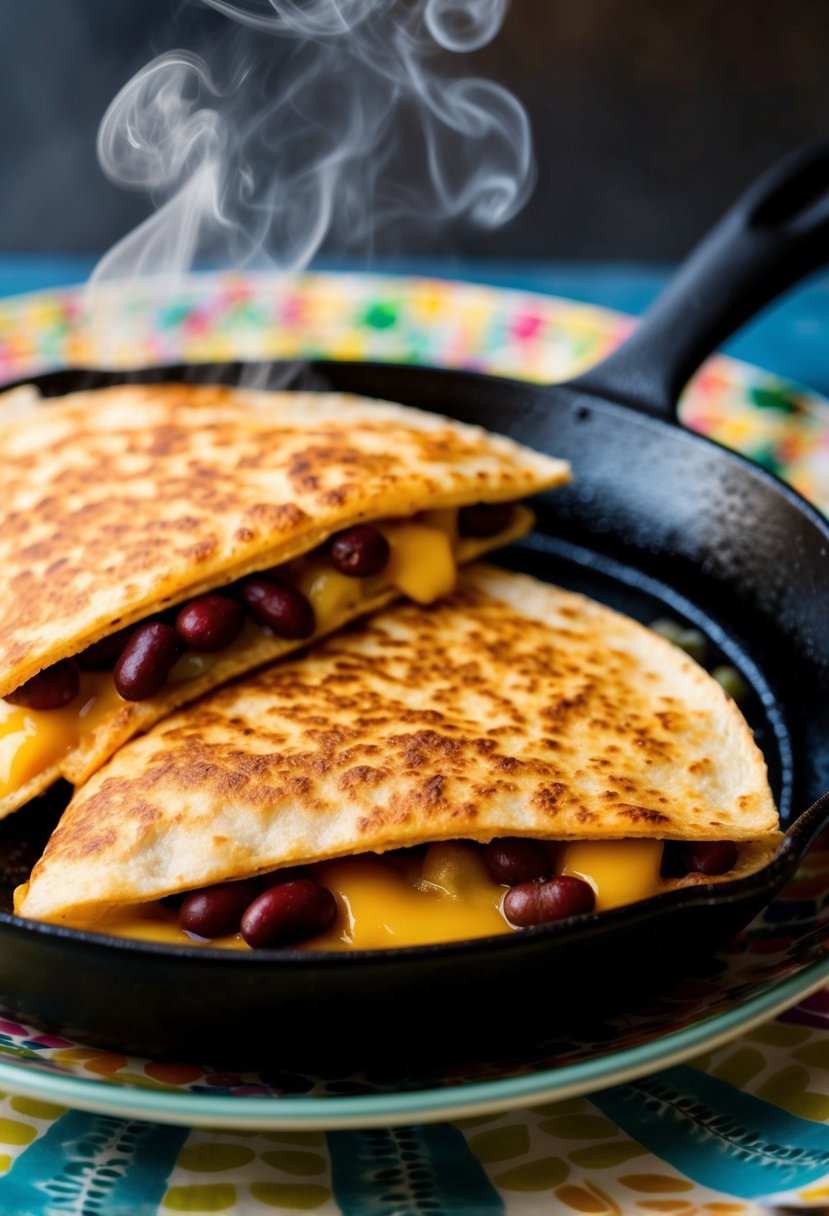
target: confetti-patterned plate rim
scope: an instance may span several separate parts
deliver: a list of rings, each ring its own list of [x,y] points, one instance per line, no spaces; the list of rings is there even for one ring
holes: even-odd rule
[[[15,1094],[106,1115],[191,1126],[252,1130],[332,1130],[442,1121],[503,1111],[582,1095],[678,1064],[703,1051],[712,1050],[768,1020],[822,988],[829,979],[828,957],[815,961],[798,973],[722,1013],[633,1048],[574,1064],[514,1077],[411,1092],[311,1098],[290,1096],[268,1097],[186,1094],[127,1087],[112,1088],[99,1081],[53,1075],[0,1059],[0,1088]]]
[[[0,301],[0,380],[14,379],[59,366],[140,366],[145,364],[300,357],[373,358],[441,364],[552,383],[600,359],[630,328],[632,319],[608,309],[526,291],[405,276],[314,273],[289,281],[279,276],[198,275],[180,285],[176,301],[115,284],[90,314],[79,289],[40,292]],[[633,1046],[556,1067],[487,1080],[464,1080],[391,1092],[305,1096],[180,1092],[55,1073],[42,1060],[0,1058],[0,1089],[106,1115],[174,1124],[246,1130],[326,1130],[427,1122],[491,1113],[579,1095],[651,1073],[718,1046],[764,1022],[823,986],[829,978],[829,957],[804,963],[796,973],[754,984],[748,993],[735,994],[730,1007]],[[826,510],[829,506],[829,404],[815,394],[747,364],[717,356],[692,381],[681,410],[684,424],[743,452],[784,477]]]

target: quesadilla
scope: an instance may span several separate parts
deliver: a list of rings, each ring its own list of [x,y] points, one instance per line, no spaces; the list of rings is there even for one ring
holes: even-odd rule
[[[738,707],[704,669],[658,634],[595,601],[521,575],[479,565],[463,571],[454,594],[427,608],[400,603],[324,641],[304,658],[281,663],[205,697],[127,745],[75,795],[14,905],[21,916],[118,934],[187,941],[187,927],[208,925],[160,902],[243,901],[220,944],[269,944],[256,927],[300,902],[310,908],[310,945],[332,948],[405,944],[510,931],[515,924],[540,923],[517,904],[564,899],[564,911],[600,910],[684,885],[735,878],[765,865],[779,844],[778,820],[762,755]],[[706,851],[725,855],[726,864],[707,865]],[[256,922],[247,935],[243,915]]]
[[[425,603],[453,589],[456,566],[527,531],[533,515],[516,500],[569,480],[568,465],[481,429],[397,405],[336,394],[265,392],[225,387],[169,384],[119,386],[42,402],[33,391],[14,390],[0,400],[0,439],[6,460],[0,525],[0,817],[63,777],[80,784],[125,741],[213,687],[289,652],[402,594]]]

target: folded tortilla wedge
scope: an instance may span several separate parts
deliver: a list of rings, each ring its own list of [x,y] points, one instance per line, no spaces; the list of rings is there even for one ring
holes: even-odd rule
[[[451,589],[456,565],[519,536],[531,526],[531,512],[518,505],[496,535],[458,535],[458,509],[474,503],[508,503],[569,480],[569,466],[484,430],[397,405],[336,394],[276,393],[225,387],[169,384],[119,386],[43,402],[33,390],[15,390],[0,399],[0,437],[6,468],[0,508],[0,697],[14,696],[36,674],[118,632],[201,595],[272,567],[312,602],[316,637],[405,593],[424,602]],[[43,709],[0,700],[0,817],[21,805],[60,777],[81,783],[126,740],[209,689],[304,645],[309,638],[287,639],[250,620],[238,638],[219,654],[186,653],[159,692],[145,700],[126,700],[117,694],[111,672],[81,672],[79,692],[67,706]],[[386,571],[371,578],[348,577],[333,570],[321,546],[334,533],[369,520],[382,524],[393,553]]]
[[[461,573],[456,593],[428,608],[400,603],[322,642],[305,658],[275,665],[192,704],[127,745],[75,795],[15,904],[21,916],[61,923],[94,923],[104,932],[113,913],[179,892],[293,866],[441,841],[525,837],[561,842],[662,840],[739,842],[737,863],[722,879],[743,875],[764,865],[779,844],[778,820],[762,755],[735,704],[703,669],[665,638],[596,602],[525,576],[477,564]],[[655,889],[716,880],[695,872],[659,883]]]

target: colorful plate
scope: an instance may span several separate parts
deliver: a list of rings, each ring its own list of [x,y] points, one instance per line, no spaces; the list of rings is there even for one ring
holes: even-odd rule
[[[240,1074],[220,1073],[208,1067],[145,1060],[83,1047],[59,1033],[39,1034],[10,1016],[0,1022],[0,1089],[123,1118],[242,1129],[324,1129],[432,1121],[479,1114],[585,1093],[674,1064],[750,1029],[820,987],[829,979],[827,944],[829,849],[814,852],[796,878],[746,931],[696,975],[622,1018],[598,1020],[576,1040],[548,1042],[497,1061],[459,1061],[453,1069],[426,1075],[311,1076],[290,1071]],[[598,309],[525,293],[434,281],[312,274],[296,281],[218,276],[192,279],[166,295],[130,286],[85,300],[80,292],[45,293],[0,303],[0,374],[10,379],[65,364],[126,367],[183,360],[298,358],[313,355],[436,363],[553,381],[595,361],[629,329],[630,321]],[[717,358],[696,378],[683,403],[684,423],[741,450],[781,474],[825,508],[829,507],[829,407],[823,400],[749,367]]]

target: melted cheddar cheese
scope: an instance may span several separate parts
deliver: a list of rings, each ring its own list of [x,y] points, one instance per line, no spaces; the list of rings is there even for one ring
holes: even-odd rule
[[[331,890],[337,903],[337,917],[329,930],[300,945],[300,949],[340,951],[408,946],[476,938],[514,932],[501,910],[507,888],[490,880],[479,850],[470,843],[453,841],[430,844],[423,856],[411,849],[384,855],[369,854],[321,862],[307,868],[309,874]],[[616,841],[572,842],[562,845],[556,872],[585,878],[595,890],[597,911],[653,896],[666,888],[659,874],[662,841],[625,839]],[[240,935],[205,940],[180,928],[176,910],[157,902],[123,909],[91,923],[70,922],[71,926],[121,937],[183,945],[199,945],[248,950]]]
[[[593,888],[596,899],[596,910],[601,911],[641,900],[659,891],[663,886],[660,874],[663,847],[661,841],[649,839],[630,839],[623,841],[571,842],[566,846],[561,874],[583,879]]]
[[[382,575],[405,595],[420,604],[427,604],[453,591],[457,579],[452,537],[444,530],[418,523],[404,523],[385,524],[382,530],[390,546],[389,562]]]
[[[110,673],[82,673],[79,694],[69,706],[55,710],[35,710],[19,707],[0,699],[0,797],[21,788],[36,776],[55,765],[86,736],[90,735],[106,719],[115,715],[123,702],[116,690]]]
[[[315,865],[315,877],[333,892],[338,906],[338,916],[330,930],[314,939],[313,948],[330,950],[367,949],[415,945],[493,935],[511,931],[500,910],[504,889],[490,880],[480,856],[473,846],[453,842],[431,845],[422,864],[409,869],[368,856],[343,859]]]

